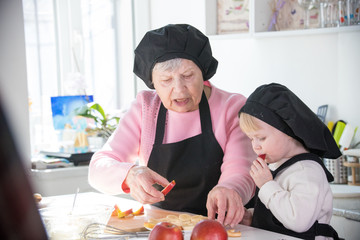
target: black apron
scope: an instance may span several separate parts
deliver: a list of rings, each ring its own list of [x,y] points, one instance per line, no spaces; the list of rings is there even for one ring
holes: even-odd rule
[[[334,239],[339,239],[337,232],[329,225],[316,222],[313,225],[308,231],[300,233],[290,230],[284,227],[282,223],[277,220],[273,215],[270,210],[265,207],[265,206],[258,197],[258,193],[259,189],[257,187],[255,195],[255,203],[253,217],[251,226],[267,230],[284,234],[296,237],[303,239],[315,239],[315,236],[320,236],[331,237]],[[331,174],[328,171],[321,160],[318,156],[312,153],[306,153],[295,156],[287,161],[274,171],[272,173],[274,179],[278,172],[299,161],[306,160],[312,160],[318,162],[323,168],[327,176],[328,180],[333,179]]]
[[[165,201],[159,202],[154,205],[164,209],[189,212],[202,215],[207,216],[206,202],[209,191],[217,184],[221,174],[221,167],[223,160],[223,151],[216,139],[212,130],[212,124],[209,106],[204,91],[199,106],[201,126],[202,133],[187,139],[175,143],[163,144],[163,140],[165,127],[167,109],[161,104],[159,111],[157,122],[155,141],[148,163],[148,167],[161,175],[170,181],[175,179],[176,183],[174,188],[166,195]],[[186,131],[187,126],[178,126]]]

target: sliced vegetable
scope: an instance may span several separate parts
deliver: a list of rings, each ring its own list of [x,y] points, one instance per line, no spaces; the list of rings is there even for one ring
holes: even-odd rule
[[[142,205],[140,208],[132,213],[134,216],[141,215],[144,213],[144,208]]]
[[[175,183],[176,185],[175,180],[172,180],[161,192],[166,196],[172,189],[175,185]]]
[[[132,209],[129,209],[123,212],[119,210],[118,213],[118,218],[123,218],[127,216],[128,216],[133,213]]]
[[[120,210],[117,204],[115,204],[114,207],[114,209],[112,213],[112,216],[118,216],[118,211],[120,211]]]
[[[148,229],[149,230],[153,229],[156,224],[157,223],[144,222],[144,227]]]

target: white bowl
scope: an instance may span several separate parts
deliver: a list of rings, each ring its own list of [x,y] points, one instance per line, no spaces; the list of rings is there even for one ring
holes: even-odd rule
[[[73,211],[71,212],[72,206],[58,206],[43,208],[39,210],[46,229],[48,235],[51,240],[62,239],[68,239],[70,240],[81,239],[81,235],[85,228],[90,224],[94,223],[107,224],[112,212],[115,208],[113,206],[105,205],[82,205],[80,206],[76,205]]]

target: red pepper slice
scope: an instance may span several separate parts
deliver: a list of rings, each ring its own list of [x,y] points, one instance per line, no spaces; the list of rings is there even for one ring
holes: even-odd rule
[[[266,154],[262,154],[258,156],[260,157],[260,158],[264,160],[265,160],[266,156]]]
[[[161,191],[164,195],[165,197],[175,185],[176,184],[175,181],[176,180],[173,180]]]

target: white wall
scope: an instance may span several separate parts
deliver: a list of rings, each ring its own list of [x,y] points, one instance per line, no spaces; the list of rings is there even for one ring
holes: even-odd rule
[[[151,12],[150,17],[151,28],[157,28],[161,27],[166,24],[187,23],[197,27],[200,31],[205,32],[206,30],[206,16],[204,6],[204,0],[195,0],[197,1],[189,0],[151,0],[150,9]]]
[[[320,105],[330,104],[326,121],[336,121],[341,119],[353,125],[360,126],[360,109],[357,105],[360,101],[360,69],[359,65],[360,47],[360,31],[350,32],[345,31],[338,33],[312,34],[299,34],[288,36],[272,34],[268,37],[257,37],[250,34],[219,36],[209,35],[214,57],[219,61],[218,71],[211,81],[217,86],[229,91],[243,93],[246,97],[258,86],[265,83],[278,82],[287,86],[292,90],[315,112]],[[192,24],[203,32],[208,32],[214,26],[206,26],[207,20],[204,14],[208,4],[214,4],[213,1],[197,1],[185,0],[181,1],[171,0],[150,0],[150,20],[149,29],[157,28],[170,23],[187,23]],[[360,130],[356,136],[356,141],[360,141]],[[140,82],[137,89],[142,89],[144,85]],[[144,33],[137,32],[141,37]]]
[[[359,66],[360,46],[360,31],[356,32],[338,33],[319,35],[310,35],[286,37],[252,38],[242,38],[225,40],[220,38],[211,38],[214,56],[218,59],[219,63],[218,71],[211,82],[224,89],[242,93],[247,96],[258,86],[265,83],[278,82],[292,89],[315,113],[320,105],[330,104],[326,121],[336,121],[341,119],[355,126],[360,126],[360,108],[356,106],[360,101],[360,70]],[[355,142],[360,140],[358,131]]]
[[[27,163],[30,165],[30,138],[28,106],[28,96],[26,72],[25,41],[22,5],[22,0],[0,0],[0,96],[1,100],[5,106],[8,114],[8,121],[10,122],[13,132],[15,135],[18,147]]]
[[[360,108],[350,107],[360,100],[358,93],[360,88],[359,73],[359,68],[356,68],[357,60],[360,53],[360,32],[354,33],[338,33],[322,35],[310,35],[286,37],[252,38],[238,38],[233,39],[211,38],[214,56],[220,61],[218,71],[213,80],[214,84],[230,91],[237,91],[247,96],[260,84],[271,82],[278,82],[286,85],[302,98],[315,112],[318,106],[326,103],[330,105],[327,120],[337,120],[341,118],[354,124],[360,125]]]

